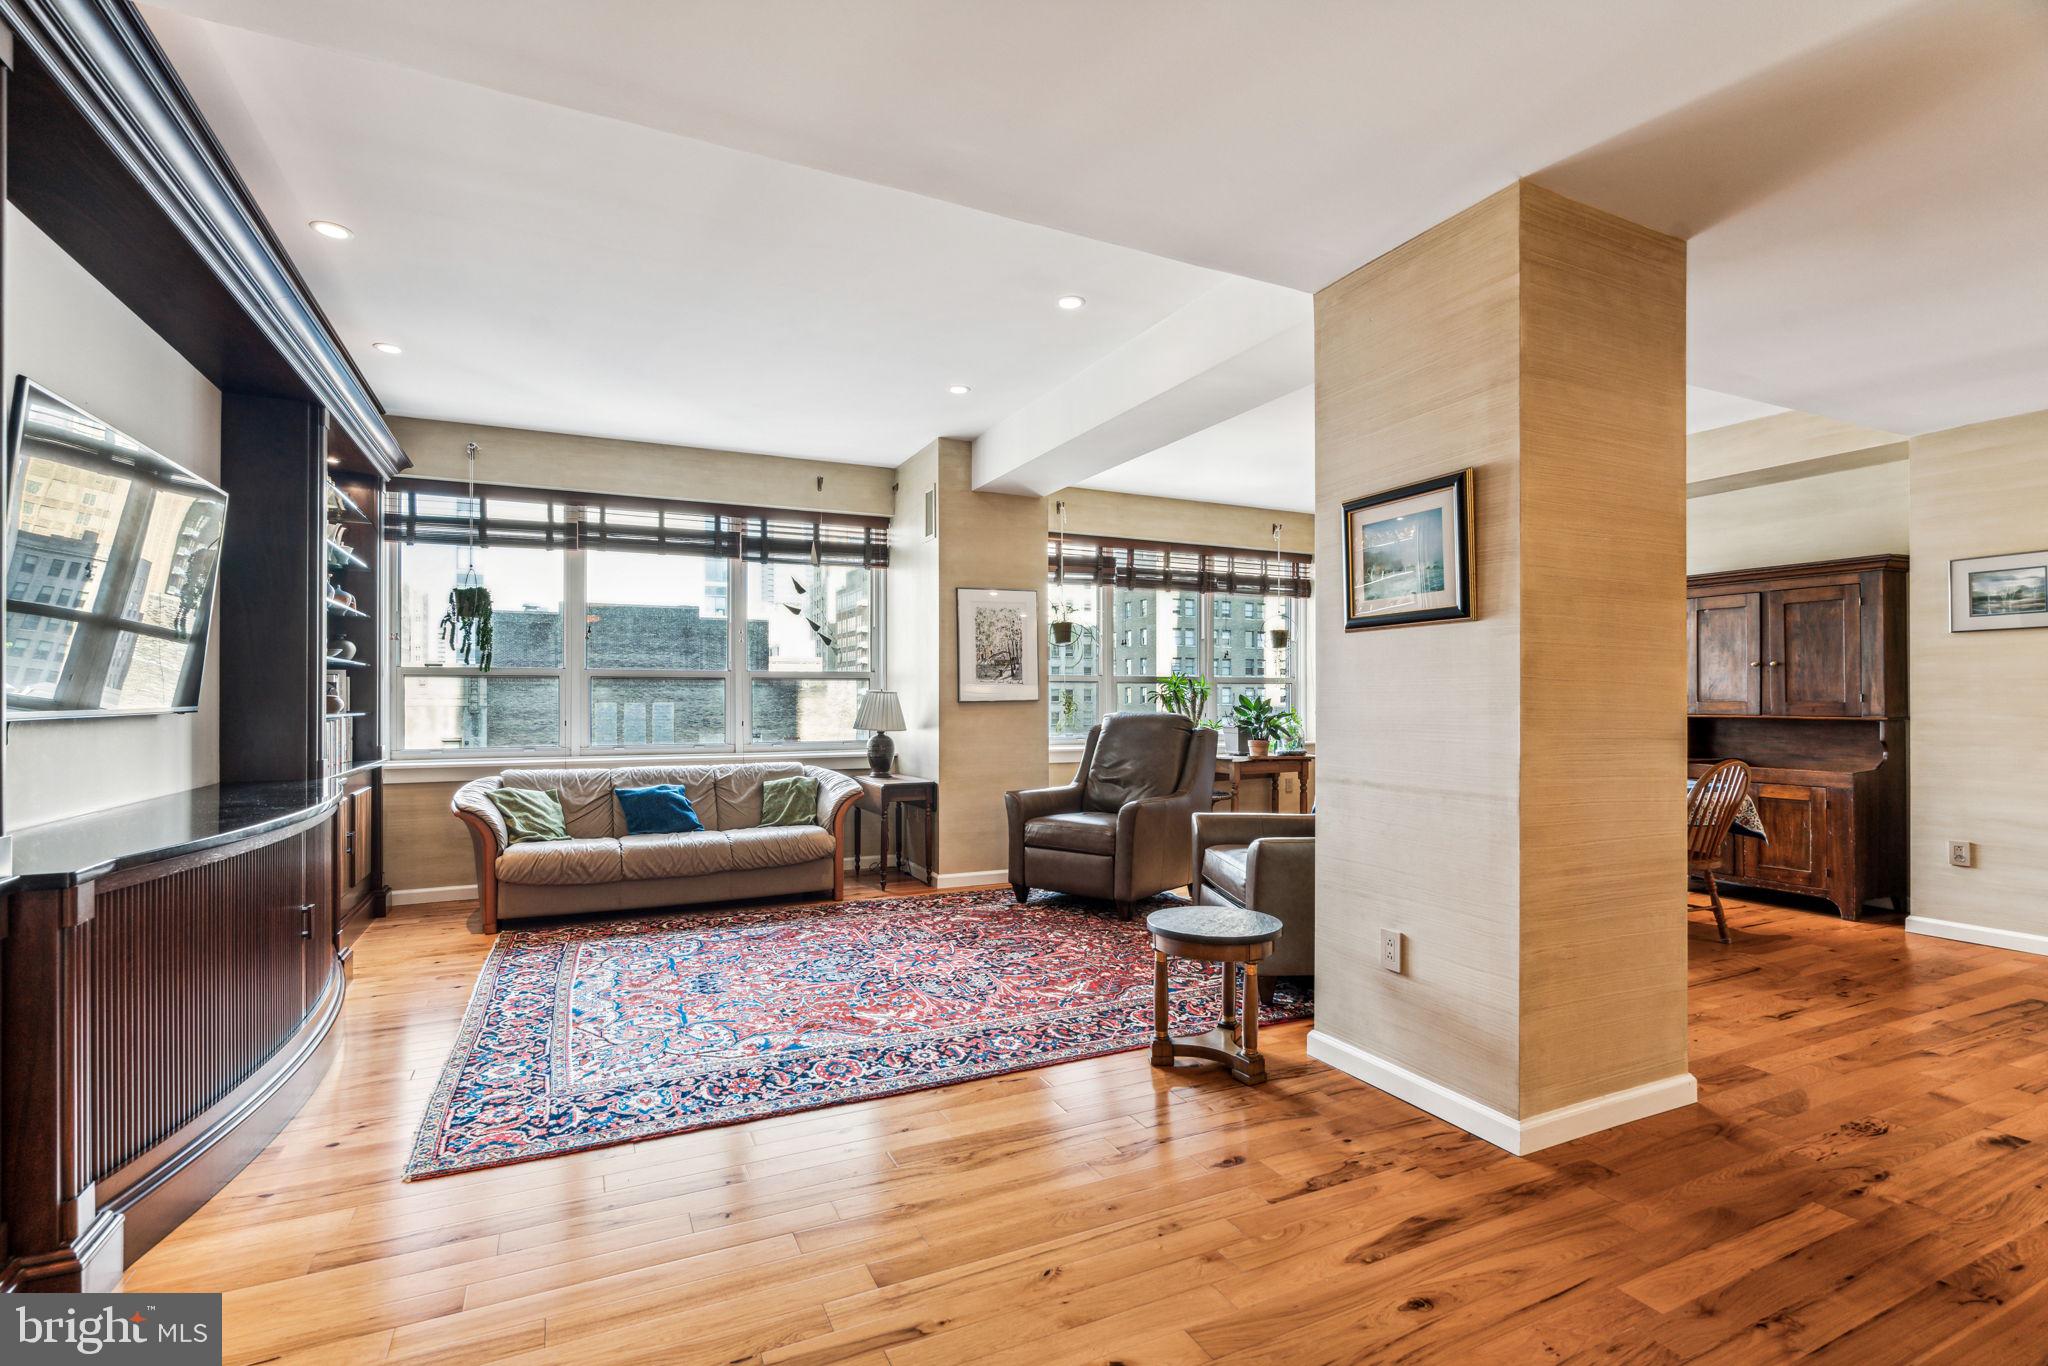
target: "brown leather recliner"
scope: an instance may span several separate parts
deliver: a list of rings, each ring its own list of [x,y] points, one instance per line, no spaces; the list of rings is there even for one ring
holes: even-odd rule
[[[1008,792],[1005,797],[1010,833],[1010,881],[1020,903],[1035,887],[1115,902],[1120,915],[1129,920],[1137,901],[1188,884],[1193,852],[1193,816],[1208,809],[1214,777],[1217,734],[1176,715],[1117,712],[1091,728],[1074,782],[1063,786]]]

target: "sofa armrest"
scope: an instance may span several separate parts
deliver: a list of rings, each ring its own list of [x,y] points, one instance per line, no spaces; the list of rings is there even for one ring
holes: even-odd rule
[[[487,795],[501,786],[500,778],[494,776],[473,780],[458,789],[451,801],[451,810],[471,834],[481,925],[484,934],[496,933],[498,928],[496,860],[508,844],[508,834],[501,813]]]
[[[1008,833],[1009,879],[1021,900],[1027,887],[1024,865],[1024,827],[1030,820],[1061,812],[1077,811],[1082,807],[1083,785],[1077,781],[1062,786],[1007,791],[1004,797]]]
[[[821,828],[834,831],[842,814],[842,808],[859,797],[862,788],[852,776],[836,770],[806,766],[805,774],[818,781],[816,821]]]
[[[1199,886],[1200,872],[1207,849],[1221,845],[1248,845],[1258,840],[1275,837],[1312,838],[1315,833],[1315,819],[1313,815],[1259,812],[1211,812],[1203,810],[1193,817],[1193,886]]]
[[[500,777],[492,776],[467,782],[455,792],[451,801],[451,810],[458,816],[470,815],[479,820],[495,841],[497,852],[502,852],[509,842],[508,832],[501,813],[489,797],[490,792],[498,790],[502,786]]]
[[[834,837],[832,895],[835,900],[843,899],[847,850],[847,821],[861,793],[860,785],[854,778],[840,771],[806,765],[802,772],[818,782],[816,823]]]
[[[1275,976],[1305,975],[1314,973],[1315,913],[1314,839],[1310,837],[1268,837],[1255,840],[1249,846],[1246,863],[1245,905],[1250,909],[1277,917],[1285,927],[1273,954],[1260,969]]]
[[[1186,885],[1192,818],[1208,804],[1207,792],[1187,791],[1125,803],[1118,811],[1116,847],[1116,899],[1120,902],[1151,894],[1150,889]]]

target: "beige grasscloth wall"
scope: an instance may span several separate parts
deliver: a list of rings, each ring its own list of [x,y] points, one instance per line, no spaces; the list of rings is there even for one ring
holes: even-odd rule
[[[1317,295],[1317,546],[1326,584],[1316,603],[1318,675],[1346,683],[1326,690],[1319,712],[1318,1033],[1514,1118],[1685,1073],[1684,956],[1683,895],[1683,245],[1537,189],[1517,184],[1392,251]],[[1340,580],[1343,501],[1468,466],[1476,468],[1476,619],[1346,634]],[[1407,969],[1397,976],[1376,966],[1382,929],[1406,935]]]
[[[1911,444],[1910,682],[1912,715],[1911,921],[1944,921],[2031,937],[2035,951],[2048,951],[2048,628],[1952,634],[1948,629],[1948,564],[1951,559],[2048,549],[2048,411],[1914,438]],[[1977,844],[1977,867],[1958,870],[1946,861],[1946,841],[1954,839]]]
[[[971,487],[971,444],[949,439],[936,442],[899,469],[890,581],[890,679],[902,697],[918,742],[900,757],[903,771],[936,774],[940,784],[937,865],[942,876],[989,873],[1000,879],[1008,864],[1003,792],[1041,785],[1046,763],[1045,651],[1039,650],[1039,699],[1031,702],[964,703],[958,700],[956,592],[965,588],[1027,589],[1043,596],[1046,572],[1044,499],[975,492]],[[922,505],[926,490],[937,490],[937,535],[930,541],[923,538]],[[911,554],[912,573],[896,574],[898,546]]]

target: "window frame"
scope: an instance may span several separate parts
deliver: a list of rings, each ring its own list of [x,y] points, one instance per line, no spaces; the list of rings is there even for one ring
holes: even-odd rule
[[[586,632],[572,627],[589,616],[588,551],[577,547],[547,547],[563,555],[562,660],[560,667],[494,667],[487,675],[473,666],[403,666],[400,619],[397,608],[403,593],[403,541],[383,547],[392,666],[387,690],[392,758],[410,763],[465,763],[512,758],[555,759],[612,759],[638,755],[717,756],[851,752],[865,744],[858,732],[845,739],[759,743],[752,739],[751,696],[755,678],[793,681],[847,679],[875,689],[886,676],[886,569],[824,565],[869,575],[869,670],[754,670],[748,667],[746,640],[750,596],[748,568],[763,561],[740,557],[720,557],[728,566],[727,617],[728,661],[725,670],[644,668],[586,665]],[[408,745],[404,730],[406,680],[417,677],[545,677],[559,680],[557,744],[532,746],[420,747]],[[606,678],[664,681],[715,680],[725,683],[724,740],[714,743],[635,743],[601,746],[591,740],[591,681]]]

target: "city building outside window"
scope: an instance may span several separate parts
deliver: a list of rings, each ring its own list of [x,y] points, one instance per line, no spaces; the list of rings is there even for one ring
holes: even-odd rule
[[[1293,635],[1287,648],[1274,651],[1267,632],[1274,628],[1293,628],[1307,616],[1302,599],[1168,589],[1132,589],[1051,583],[1047,589],[1052,621],[1062,620],[1061,607],[1074,625],[1071,643],[1051,645],[1048,732],[1053,742],[1081,740],[1105,711],[1156,711],[1153,693],[1160,681],[1176,672],[1210,679],[1215,689],[1207,716],[1224,720],[1240,695],[1259,693],[1284,706],[1294,706],[1300,636]],[[1101,620],[1132,622],[1136,630],[1115,632],[1118,649],[1108,660],[1113,672],[1103,674],[1095,646],[1095,623]],[[1207,616],[1209,631],[1186,625],[1159,633],[1160,651],[1151,650],[1151,626],[1169,620],[1198,621]],[[1257,623],[1236,633],[1228,624],[1234,620]]]

